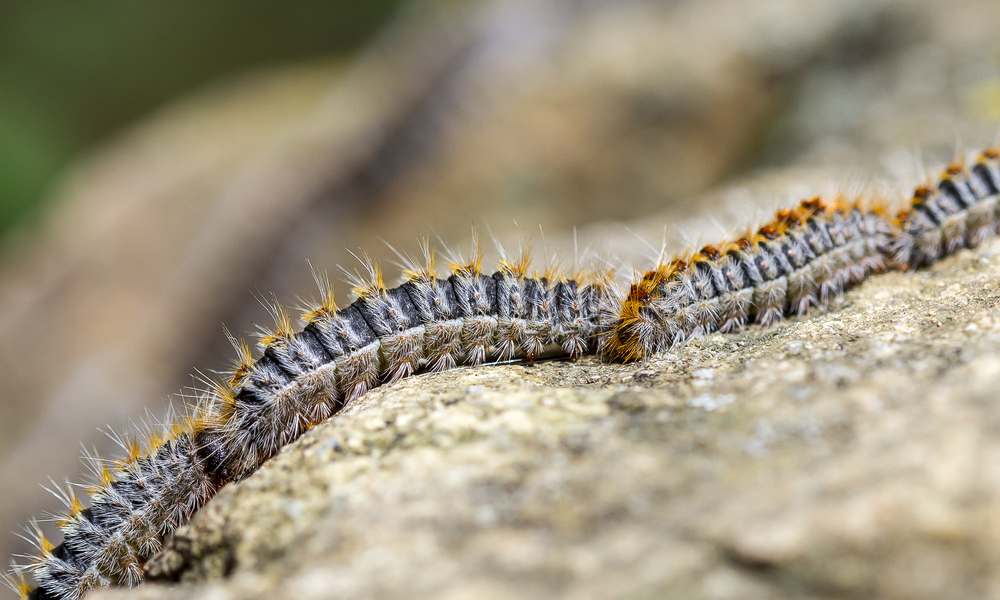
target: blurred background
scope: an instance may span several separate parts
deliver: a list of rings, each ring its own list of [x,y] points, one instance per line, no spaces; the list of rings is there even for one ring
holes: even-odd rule
[[[312,289],[306,259],[336,275],[338,264],[353,268],[352,249],[388,259],[382,238],[411,251],[420,235],[436,235],[462,246],[474,223],[508,242],[532,235],[541,246],[564,247],[576,228],[582,245],[637,267],[664,233],[683,243],[707,222],[717,238],[728,223],[745,222],[758,204],[878,180],[912,180],[915,162],[947,160],[957,148],[988,144],[1000,127],[1000,5],[992,1],[856,0],[519,1],[374,0],[362,3],[302,1],[290,7],[260,0],[142,3],[111,0],[94,6],[42,0],[0,7],[0,335],[0,482],[0,531],[15,531],[32,515],[58,507],[37,485],[47,478],[79,480],[79,444],[108,449],[99,428],[162,413],[171,396],[191,385],[192,368],[223,369],[231,356],[221,336],[223,323],[242,333],[267,320],[256,298],[274,295],[292,305]],[[0,536],[3,554],[21,550],[12,534]]]

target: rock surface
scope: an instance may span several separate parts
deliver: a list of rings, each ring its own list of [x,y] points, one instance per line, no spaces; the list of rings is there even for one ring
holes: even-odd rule
[[[713,335],[651,361],[627,366],[603,365],[593,360],[473,368],[417,377],[374,390],[334,419],[313,429],[245,481],[225,489],[175,537],[150,567],[160,578],[182,582],[94,594],[94,599],[437,597],[441,598],[654,597],[705,598],[979,598],[1000,596],[1000,381],[1000,241],[946,260],[927,272],[882,274],[850,292],[828,311],[734,336]]]

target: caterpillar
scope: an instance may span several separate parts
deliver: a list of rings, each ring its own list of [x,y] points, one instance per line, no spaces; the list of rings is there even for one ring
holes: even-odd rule
[[[631,362],[668,350],[679,343],[718,331],[726,333],[738,332],[751,322],[767,327],[791,315],[805,315],[812,307],[823,307],[848,288],[890,268],[909,270],[925,267],[962,248],[972,248],[1000,232],[1000,149],[987,148],[970,160],[956,160],[944,169],[937,182],[917,185],[906,207],[893,213],[887,201],[838,197],[829,203],[818,196],[802,201],[797,207],[777,211],[772,220],[734,240],[715,245],[655,265],[630,286],[616,321],[602,335],[602,355],[610,361]]]
[[[278,450],[373,387],[419,373],[489,362],[596,354],[606,361],[640,361],[712,332],[735,333],[754,323],[764,327],[828,304],[849,287],[887,269],[914,270],[997,235],[1000,222],[1000,150],[991,147],[976,156],[970,169],[964,161],[948,165],[936,183],[919,185],[903,210],[892,211],[889,203],[878,199],[809,198],[735,239],[668,260],[660,260],[619,295],[610,272],[580,272],[562,276],[555,268],[532,273],[528,252],[509,258],[502,248],[496,271],[485,273],[477,242],[468,258],[448,251],[448,273],[438,276],[435,253],[425,239],[418,261],[398,251],[404,282],[387,288],[380,267],[362,256],[362,270],[347,274],[356,298],[347,307],[338,307],[329,278],[314,271],[319,299],[301,308],[302,329],[296,329],[287,310],[277,303],[268,305],[274,325],[260,331],[257,356],[248,343],[227,333],[237,357],[226,378],[201,377],[205,387],[193,409],[141,428],[135,439],[109,433],[125,456],[112,462],[85,451],[90,477],[88,484],[47,487],[64,505],[64,512],[50,517],[63,535],[57,546],[34,520],[24,535],[38,551],[4,575],[4,582],[23,599],[77,600],[90,590],[111,585],[136,585],[142,580],[144,563],[159,549],[163,539],[184,522],[223,485],[247,477]],[[79,488],[90,494],[89,507],[76,495]]]
[[[609,313],[610,288],[607,275],[559,276],[554,269],[532,275],[527,252],[514,259],[502,258],[495,273],[485,274],[477,242],[469,259],[453,253],[447,277],[437,277],[435,254],[425,240],[420,263],[402,254],[405,283],[388,289],[378,266],[364,258],[362,272],[347,273],[357,299],[346,308],[338,308],[328,277],[315,274],[320,300],[302,310],[303,328],[295,332],[288,312],[276,303],[269,307],[275,325],[260,332],[260,355],[255,358],[247,342],[229,336],[238,356],[226,381],[202,376],[206,391],[196,407],[172,423],[144,431],[145,444],[111,434],[126,456],[112,463],[88,452],[90,507],[84,508],[72,485],[49,489],[65,506],[65,513],[53,517],[64,541],[56,547],[33,521],[26,536],[39,553],[7,574],[4,581],[23,598],[78,599],[91,589],[113,585],[135,585],[142,580],[142,566],[159,548],[162,539],[182,523],[224,484],[242,479],[302,433],[375,386],[423,371],[436,371],[489,361],[530,360],[551,356],[576,357],[594,351],[600,315]],[[32,590],[24,574],[29,573],[38,586]]]
[[[804,315],[811,307],[824,305],[847,288],[887,268],[886,254],[892,234],[892,225],[885,217],[884,205],[839,199],[830,204],[817,197],[802,201],[797,207],[778,211],[773,220],[735,240],[718,245],[708,245],[693,253],[655,266],[631,286],[615,324],[607,333],[602,353],[611,360],[627,362],[643,359],[688,340],[718,331],[726,333],[741,331],[750,321],[768,327],[790,314]]]
[[[897,263],[911,270],[929,265],[961,248],[973,248],[996,234],[1000,217],[998,198],[1000,191],[1000,149],[990,148],[980,152],[971,170],[962,162],[953,162],[943,172],[937,185],[926,184],[918,186],[914,192],[910,207],[898,215],[899,231],[892,244],[894,259]]]

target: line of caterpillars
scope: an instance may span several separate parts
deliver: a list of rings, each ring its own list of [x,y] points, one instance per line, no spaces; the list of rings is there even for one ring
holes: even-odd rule
[[[278,450],[373,387],[417,373],[488,362],[597,354],[606,360],[627,362],[644,359],[693,338],[715,332],[737,332],[752,322],[764,326],[826,304],[850,286],[889,268],[914,270],[999,233],[1000,151],[991,148],[977,155],[970,168],[959,162],[948,167],[936,184],[919,186],[905,209],[894,214],[883,202],[807,199],[794,208],[778,211],[773,220],[737,239],[661,263],[639,277],[623,297],[614,291],[610,274],[559,277],[555,271],[530,275],[527,254],[512,260],[502,256],[497,272],[484,274],[477,250],[469,260],[453,256],[449,277],[437,277],[434,253],[425,242],[420,262],[403,257],[405,282],[387,289],[378,268],[368,262],[367,273],[353,278],[357,298],[348,308],[338,308],[326,277],[317,277],[321,298],[302,313],[304,327],[296,332],[286,311],[272,306],[275,325],[260,338],[261,355],[255,359],[247,343],[231,338],[238,358],[227,381],[206,380],[208,390],[194,410],[149,434],[144,444],[114,436],[126,456],[114,462],[84,453],[93,480],[85,485],[51,486],[66,510],[53,518],[64,538],[56,547],[34,521],[25,535],[39,553],[12,568],[4,580],[21,598],[75,600],[96,587],[139,584],[144,563],[159,550],[163,539],[182,524],[224,484],[247,477]],[[87,508],[75,493],[83,487],[91,497]]]
[[[918,185],[905,209],[894,213],[884,200],[866,198],[826,202],[819,198],[806,199],[793,209],[779,210],[772,221],[734,240],[718,245],[709,245],[692,254],[658,264],[632,284],[621,305],[620,318],[607,330],[601,354],[614,361],[630,362],[668,350],[679,343],[717,331],[725,333],[739,331],[752,322],[768,327],[789,315],[804,315],[811,307],[823,307],[849,287],[889,268],[912,270],[929,265],[962,248],[973,248],[999,232],[1000,150],[991,147],[976,155],[970,168],[958,160],[947,167],[936,184]]]

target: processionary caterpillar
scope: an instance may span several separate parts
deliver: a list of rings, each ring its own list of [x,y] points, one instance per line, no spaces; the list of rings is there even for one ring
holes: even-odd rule
[[[503,251],[496,272],[486,273],[477,247],[468,258],[452,254],[447,275],[437,273],[435,252],[424,242],[420,262],[402,255],[404,282],[389,289],[377,265],[365,260],[363,272],[350,277],[357,298],[346,308],[337,307],[328,278],[316,275],[321,298],[302,312],[303,327],[296,331],[286,310],[277,304],[270,307],[275,326],[262,333],[256,358],[247,343],[230,337],[238,358],[226,380],[203,378],[207,388],[200,402],[182,415],[144,426],[135,440],[113,435],[125,456],[112,462],[85,452],[92,479],[88,484],[49,488],[66,509],[53,519],[63,535],[61,544],[52,543],[35,520],[25,534],[38,553],[12,566],[4,581],[22,598],[75,600],[96,587],[139,584],[145,562],[158,551],[164,538],[182,524],[222,486],[248,476],[286,444],[373,387],[417,373],[496,361],[598,355],[604,360],[625,362],[645,359],[692,338],[716,332],[734,333],[752,323],[767,326],[822,305],[873,274],[892,268],[910,270],[924,267],[961,248],[974,247],[997,234],[1000,221],[1000,149],[990,148],[977,155],[970,168],[960,161],[949,166],[936,183],[919,186],[903,210],[895,211],[886,202],[868,198],[807,198],[792,209],[779,210],[771,221],[735,239],[653,265],[623,294],[616,293],[609,274],[532,272],[527,254],[509,258]],[[91,496],[87,507],[76,493],[82,488]]]

